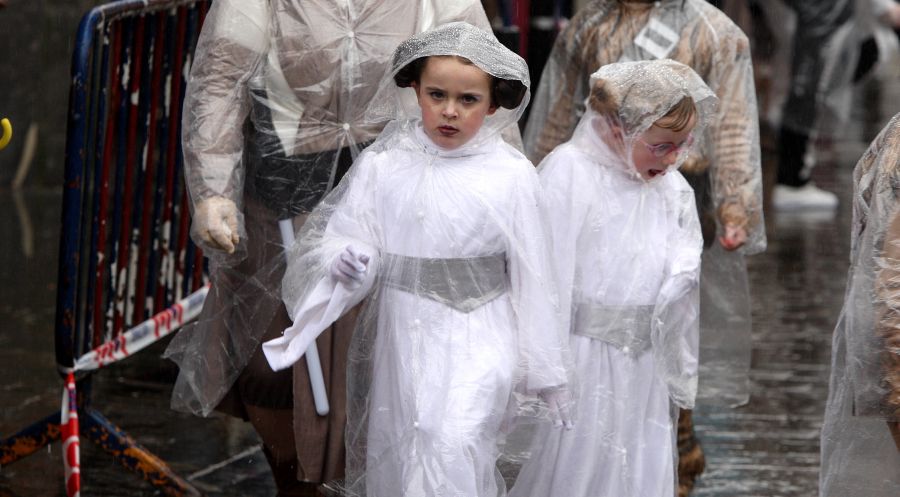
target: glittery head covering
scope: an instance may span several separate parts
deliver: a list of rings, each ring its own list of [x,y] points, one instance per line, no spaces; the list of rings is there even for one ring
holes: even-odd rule
[[[507,98],[501,100],[501,107],[485,120],[485,127],[498,130],[518,120],[528,103],[530,82],[528,67],[522,58],[504,46],[490,33],[465,22],[452,22],[416,35],[402,42],[394,52],[391,70],[382,81],[379,91],[374,100],[375,104],[370,109],[368,115],[374,121],[415,118],[420,115],[414,92],[408,88],[410,81],[402,72],[415,60],[431,56],[458,56],[468,60],[495,79],[494,92],[500,84]]]
[[[606,65],[590,76],[590,93],[587,104],[594,111],[607,117],[616,118],[629,135],[640,134],[665,115],[685,97],[691,97],[696,107],[698,120],[695,129],[696,136],[709,124],[714,117],[718,99],[700,77],[690,67],[672,60],[665,59],[650,61],[623,62]]]

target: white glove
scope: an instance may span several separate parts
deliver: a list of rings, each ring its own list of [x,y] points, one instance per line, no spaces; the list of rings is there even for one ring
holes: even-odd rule
[[[229,254],[234,253],[235,246],[239,241],[237,213],[237,208],[234,202],[224,197],[215,196],[203,200],[196,206],[193,217],[194,231],[201,239],[212,247],[223,250]]]
[[[333,278],[342,283],[349,288],[353,289],[357,288],[363,283],[367,269],[367,265],[370,259],[368,255],[359,252],[350,245],[348,245],[333,262],[331,268],[331,274]]]
[[[542,400],[548,404],[550,415],[555,427],[560,427],[564,426],[568,430],[574,429],[574,421],[571,419],[570,408],[572,401],[571,396],[565,386],[559,386],[557,387],[551,387],[540,391],[539,396]]]

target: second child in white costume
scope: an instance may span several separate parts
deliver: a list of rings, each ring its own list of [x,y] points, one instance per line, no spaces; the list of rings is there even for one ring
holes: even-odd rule
[[[673,60],[608,64],[592,75],[587,110],[570,141],[560,146],[542,161],[539,171],[546,198],[546,212],[552,223],[552,248],[562,308],[578,379],[573,431],[555,431],[545,425],[537,431],[530,460],[522,468],[510,497],[671,497],[675,495],[677,454],[675,440],[678,408],[692,409],[697,392],[700,258],[703,242],[692,190],[677,169],[688,154],[694,134],[700,133],[713,116],[717,98],[692,69]]]
[[[375,111],[395,119],[354,164],[341,184],[312,212],[288,258],[282,296],[295,322],[282,337],[265,343],[263,349],[273,369],[286,368],[298,360],[318,334],[365,297],[367,305],[358,322],[348,360],[347,479],[336,487],[344,495],[375,497],[430,496],[495,497],[505,495],[503,481],[496,469],[498,437],[518,391],[542,397],[546,411],[558,411],[567,379],[563,361],[565,344],[557,317],[548,253],[539,212],[539,179],[526,157],[502,140],[500,131],[518,118],[528,99],[528,75],[526,63],[483,31],[464,23],[452,23],[409,39],[396,48],[392,70],[375,99]]]

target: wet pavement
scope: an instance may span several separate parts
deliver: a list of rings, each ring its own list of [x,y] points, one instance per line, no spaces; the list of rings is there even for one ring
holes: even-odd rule
[[[53,340],[59,215],[61,195],[58,191],[30,191],[17,195],[0,191],[0,211],[5,219],[0,225],[0,314],[0,411],[0,436],[5,437],[60,409],[62,383],[55,371]],[[173,364],[160,358],[165,346],[163,341],[94,376],[93,407],[171,465],[175,471],[210,496],[265,496],[274,494],[274,487],[255,435],[243,422],[223,417],[202,419],[172,411],[167,407],[172,384],[177,370]],[[63,469],[59,443],[55,443],[9,466],[0,468],[0,497],[63,496]],[[134,474],[128,472],[86,440],[82,439],[82,460],[83,496],[149,496],[162,494]]]
[[[817,495],[819,433],[827,392],[831,334],[841,306],[848,264],[851,184],[852,167],[877,132],[899,107],[900,84],[880,82],[860,90],[858,97],[869,103],[868,110],[857,112],[839,139],[819,144],[814,179],[819,186],[838,192],[842,205],[833,213],[784,214],[766,210],[769,247],[766,253],[749,258],[754,325],[751,397],[748,405],[736,409],[699,407],[695,415],[696,429],[706,451],[707,469],[693,494],[699,497],[751,496],[788,497]],[[53,331],[60,195],[58,190],[30,190],[20,194],[0,190],[0,261],[0,406],[0,436],[6,436],[60,408],[61,384],[54,368]],[[94,406],[209,496],[274,496],[274,487],[256,437],[248,425],[225,417],[201,419],[168,410],[170,387],[176,371],[172,364],[160,358],[164,342],[94,376]],[[63,496],[63,473],[59,444],[54,444],[0,471],[0,497]],[[162,494],[116,464],[111,458],[83,440],[81,460],[84,496],[149,496]],[[764,167],[767,183],[771,184],[774,168],[767,152]],[[873,101],[872,95],[880,92],[881,100]]]
[[[856,89],[853,100],[867,104],[853,110],[850,121],[839,136],[816,144],[816,166],[811,175],[817,186],[837,193],[841,202],[836,212],[775,212],[766,204],[768,251],[748,258],[752,300],[753,332],[750,403],[735,409],[698,407],[695,417],[696,430],[706,452],[707,468],[693,494],[698,497],[751,496],[779,497],[816,496],[818,490],[819,438],[828,391],[832,333],[840,313],[849,265],[852,183],[852,169],[869,143],[899,108],[900,85],[895,77],[869,81]],[[763,165],[767,194],[774,182],[775,167],[765,125],[763,128]]]

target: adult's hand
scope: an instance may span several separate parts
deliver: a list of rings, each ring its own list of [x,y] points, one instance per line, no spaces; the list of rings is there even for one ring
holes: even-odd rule
[[[733,251],[743,246],[747,239],[747,233],[745,228],[730,224],[725,225],[725,234],[718,239],[724,250]]]
[[[892,3],[890,7],[885,12],[882,17],[892,28],[896,29],[900,29],[900,4],[896,3]]]
[[[240,240],[238,231],[237,208],[234,202],[224,197],[215,196],[205,199],[197,204],[193,215],[194,229],[203,242],[214,248],[218,248],[230,254],[234,253],[235,247]]]

